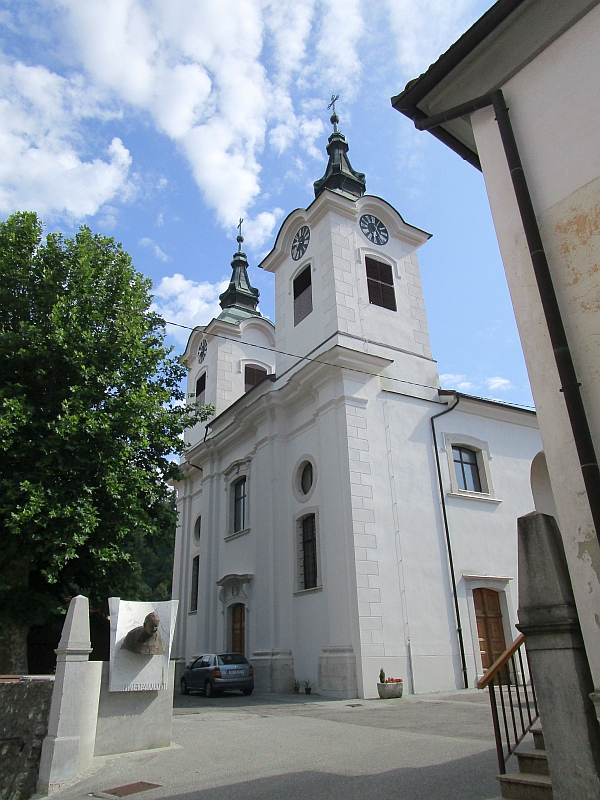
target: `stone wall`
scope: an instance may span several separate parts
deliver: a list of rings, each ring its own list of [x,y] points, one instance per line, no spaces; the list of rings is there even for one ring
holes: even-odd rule
[[[27,800],[35,791],[38,773],[42,743],[47,731],[53,684],[53,680],[30,680],[0,681],[0,800]]]

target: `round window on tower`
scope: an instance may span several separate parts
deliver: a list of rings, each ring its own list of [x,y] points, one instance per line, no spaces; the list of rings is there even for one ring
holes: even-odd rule
[[[313,493],[316,480],[316,468],[313,459],[309,456],[304,456],[297,464],[294,473],[294,477],[293,486],[296,499],[302,502],[306,502]]]
[[[307,462],[303,467],[300,479],[300,484],[301,490],[304,495],[307,495],[311,489],[313,484],[313,468],[311,463]]]

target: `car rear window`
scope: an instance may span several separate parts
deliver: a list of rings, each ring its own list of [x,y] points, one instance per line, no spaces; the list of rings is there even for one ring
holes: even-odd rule
[[[229,653],[225,654],[221,654],[217,656],[218,664],[223,665],[248,664],[248,660],[242,654],[236,653]]]

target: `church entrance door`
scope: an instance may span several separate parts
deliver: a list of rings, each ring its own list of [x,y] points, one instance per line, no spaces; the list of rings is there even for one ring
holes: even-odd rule
[[[230,615],[231,627],[230,631],[231,651],[238,653],[245,654],[245,605],[241,603],[236,603],[230,607]]]
[[[499,592],[490,589],[478,588],[473,590],[473,596],[482,664],[484,671],[490,668],[497,658],[502,655],[506,648]]]

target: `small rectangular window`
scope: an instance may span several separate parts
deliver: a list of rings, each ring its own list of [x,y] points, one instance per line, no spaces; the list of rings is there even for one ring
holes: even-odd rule
[[[248,392],[252,388],[263,380],[268,374],[266,369],[257,365],[245,365],[245,392]]]
[[[394,288],[392,267],[388,264],[383,263],[369,257],[365,257],[369,302],[379,306],[393,311],[397,311]]]
[[[480,492],[482,491],[476,452],[468,448],[459,446],[453,446],[452,449],[458,488],[464,491]]]
[[[199,405],[204,406],[205,404],[206,374],[204,372],[196,381],[196,401]]]
[[[299,581],[301,589],[307,589],[314,588],[318,585],[317,580],[317,555],[316,526],[315,515],[311,514],[303,518],[301,522],[300,541],[300,570]]]
[[[313,311],[312,301],[311,268],[309,264],[293,281],[294,307],[294,326],[298,325],[303,319]]]
[[[197,611],[198,607],[198,598],[199,576],[199,556],[194,556],[192,563],[191,590],[190,595],[190,611]]]
[[[233,500],[234,504],[233,525],[233,529],[234,533],[246,529],[247,488],[246,479],[245,477],[237,481],[234,485],[234,496]]]

